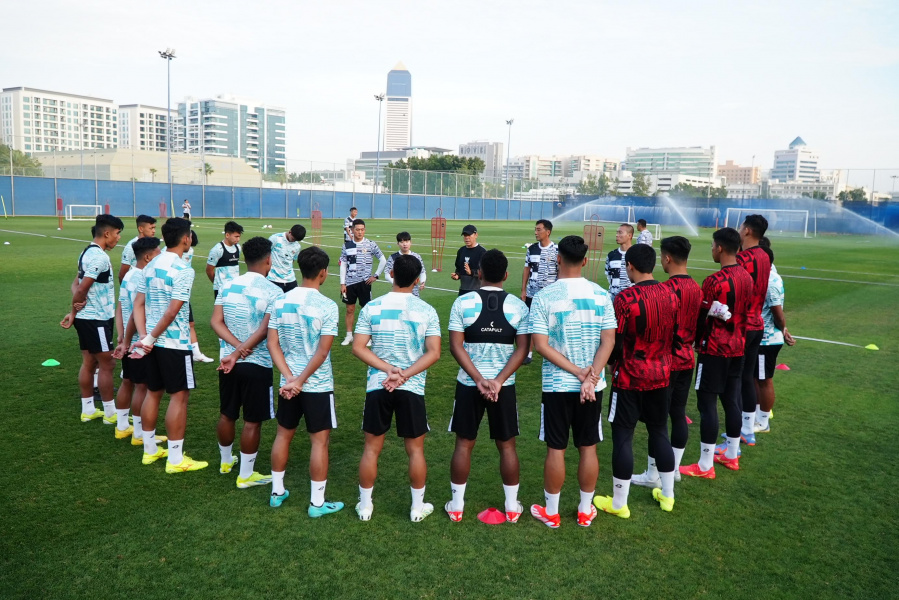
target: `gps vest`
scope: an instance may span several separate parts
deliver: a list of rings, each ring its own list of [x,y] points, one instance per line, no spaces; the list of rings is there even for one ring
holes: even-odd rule
[[[79,257],[78,266],[78,276],[79,280],[83,279],[85,274],[82,263],[84,254],[92,247],[96,247],[99,248],[99,245],[92,243],[84,249]],[[99,283],[105,284],[110,282],[112,274],[111,269],[108,268],[106,271],[99,273],[95,281]]]
[[[220,242],[223,252],[222,256],[220,257],[215,266],[216,268],[223,267],[231,267],[239,265],[240,253],[239,247],[235,244],[233,252],[229,252],[224,242]]]
[[[511,345],[514,343],[517,331],[506,319],[503,309],[503,304],[508,293],[504,291],[479,289],[474,291],[481,297],[482,305],[481,313],[474,323],[464,330],[464,342],[469,343],[487,343]]]

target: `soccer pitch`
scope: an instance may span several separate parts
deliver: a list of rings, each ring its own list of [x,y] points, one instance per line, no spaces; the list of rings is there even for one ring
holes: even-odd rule
[[[458,285],[449,278],[464,222],[448,221],[443,273],[430,273],[429,221],[367,220],[367,234],[387,254],[396,251],[395,233],[408,230],[429,271],[423,298],[437,309],[444,337],[442,358],[428,373],[426,399],[431,430],[424,443],[429,470],[426,500],[435,506],[434,514],[422,523],[410,523],[406,456],[400,439],[388,433],[373,498],[375,511],[371,522],[359,522],[355,513],[365,368],[345,346],[332,348],[338,428],[332,434],[327,498],[347,503],[343,512],[316,521],[307,517],[309,443],[302,425],[294,440],[285,483],[292,496],[279,510],[268,507],[269,487],[237,490],[234,475],[219,475],[215,428],[218,418],[217,363],[196,365],[197,386],[189,403],[186,452],[211,466],[197,473],[167,476],[161,463],[143,467],[140,449],[113,437],[113,428],[98,422],[80,423],[77,379],[80,357],[76,333],[57,324],[68,308],[78,253],[90,242],[90,222],[66,222],[60,233],[55,219],[18,217],[0,222],[0,260],[2,348],[0,455],[4,463],[0,489],[0,597],[313,597],[317,598],[396,597],[594,598],[599,597],[886,597],[894,595],[897,545],[896,458],[899,310],[899,242],[881,237],[771,238],[777,267],[785,282],[787,323],[792,335],[879,347],[880,351],[802,340],[777,357],[791,369],[776,374],[777,401],[771,434],[758,436],[758,446],[744,449],[739,473],[719,468],[717,480],[685,480],[677,486],[675,511],[662,513],[646,488],[631,487],[629,521],[600,513],[589,529],[577,527],[576,451],[570,446],[560,506],[562,528],[553,531],[527,515],[530,503],[543,503],[542,473],[545,445],[537,440],[540,409],[540,358],[518,371],[522,516],[519,524],[484,525],[476,513],[503,503],[497,453],[484,423],[473,456],[463,522],[451,523],[442,510],[449,497],[449,464],[455,436],[447,432],[458,366],[450,354],[446,326]],[[213,304],[212,286],[203,273],[206,253],[220,239],[225,218],[196,221],[199,240],[192,303],[202,350],[214,357],[218,341],[208,324]],[[525,244],[534,241],[532,222],[476,222],[482,246],[501,249],[511,258],[506,291],[519,294]],[[322,244],[333,259],[323,293],[338,301],[337,259],[342,238],[342,221],[325,221]],[[710,256],[711,229],[692,239],[691,274],[699,282],[716,268]],[[244,240],[285,230],[295,221],[243,219]],[[605,426],[597,494],[611,494],[610,429]],[[687,412],[694,420],[683,464],[695,462],[699,453],[698,415],[692,394]],[[264,423],[257,470],[268,473],[275,422]],[[634,442],[636,471],[644,469],[646,436],[638,426]],[[553,231],[552,240],[583,231],[583,223],[562,223]],[[134,237],[134,219],[127,218],[121,244]],[[607,228],[606,253],[614,247],[614,231]],[[376,282],[373,295],[387,293],[389,285]],[[117,272],[121,247],[109,253]],[[40,366],[49,357],[62,363],[57,368]],[[345,333],[341,306],[339,341]],[[662,235],[682,233],[666,226]]]

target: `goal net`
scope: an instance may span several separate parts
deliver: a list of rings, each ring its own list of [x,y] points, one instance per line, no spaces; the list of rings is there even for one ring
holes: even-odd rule
[[[68,204],[65,208],[65,217],[67,221],[94,221],[96,217],[102,213],[102,206],[98,205],[80,205]]]
[[[633,217],[633,207],[624,205],[588,204],[583,206],[583,222],[589,222],[593,220],[594,215],[598,215],[601,221],[605,223],[630,223],[635,221]]]
[[[749,214],[760,214],[768,220],[768,229],[766,235],[782,235],[802,237],[808,237],[809,210],[771,209],[746,209],[728,208],[726,212],[724,226],[738,229]]]

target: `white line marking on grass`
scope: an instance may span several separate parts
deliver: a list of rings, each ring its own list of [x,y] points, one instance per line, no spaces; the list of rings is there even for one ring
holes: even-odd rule
[[[837,341],[821,339],[805,337],[797,336],[794,335],[793,338],[796,339],[810,341],[820,342],[846,346],[858,348],[864,348],[863,346],[854,344]]]

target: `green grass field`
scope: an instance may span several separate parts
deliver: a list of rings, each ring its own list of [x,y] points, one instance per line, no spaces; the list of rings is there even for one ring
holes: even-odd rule
[[[97,422],[81,423],[76,376],[81,361],[76,333],[57,326],[68,306],[78,253],[88,243],[90,222],[67,223],[59,233],[54,219],[18,218],[0,222],[0,274],[0,321],[2,325],[0,419],[0,598],[399,597],[596,598],[776,597],[867,598],[895,597],[897,555],[896,453],[899,313],[899,244],[879,237],[773,238],[777,267],[785,279],[787,324],[794,335],[881,347],[879,351],[800,340],[778,357],[792,370],[776,372],[777,402],[771,433],[744,452],[738,473],[719,468],[716,481],[690,480],[678,484],[674,513],[661,512],[646,488],[631,488],[629,521],[600,514],[590,529],[576,527],[576,451],[569,451],[568,478],[561,499],[562,527],[554,532],[525,514],[517,525],[486,526],[475,519],[477,512],[503,503],[497,453],[483,426],[466,495],[466,517],[452,524],[441,510],[449,495],[449,463],[455,437],[447,432],[457,368],[444,337],[443,358],[428,374],[427,499],[435,505],[435,514],[418,525],[408,521],[410,497],[402,442],[389,433],[374,494],[375,514],[368,524],[356,519],[357,468],[362,449],[361,419],[365,369],[344,346],[332,350],[339,426],[332,436],[328,497],[348,504],[342,513],[318,520],[308,519],[308,443],[301,426],[293,445],[285,484],[293,495],[280,510],[268,507],[269,488],[236,489],[233,475],[219,475],[215,427],[218,415],[216,364],[197,364],[198,387],[191,397],[185,450],[195,458],[210,461],[210,469],[177,476],[166,475],[162,465],[141,466],[141,450],[113,437],[112,428]],[[518,372],[522,504],[543,503],[542,470],[545,446],[535,438],[539,424],[540,366],[538,360]],[[212,289],[202,270],[207,250],[220,239],[222,220],[198,220],[197,276],[192,301],[203,351],[214,356],[218,343],[208,323],[212,310]],[[512,257],[506,290],[519,292],[524,243],[533,241],[532,223],[478,223],[482,245],[500,248]],[[437,309],[444,333],[456,287],[448,276],[463,223],[450,221],[443,273],[430,273],[423,298]],[[368,234],[386,253],[396,251],[395,232],[410,230],[416,250],[429,257],[428,222],[368,221]],[[710,229],[694,240],[693,275],[699,281],[715,268],[709,253]],[[597,493],[611,494],[609,427],[606,442],[598,446],[601,467]],[[326,221],[324,242],[336,273],[341,222]],[[267,470],[275,423],[265,424],[257,470]],[[244,220],[245,239],[286,229],[286,220],[263,232],[261,220]],[[646,436],[639,428],[635,440],[635,469],[644,468]],[[698,422],[691,426],[685,464],[697,460]],[[581,231],[582,223],[558,225],[552,239]],[[323,292],[338,300],[338,278],[330,277]],[[128,218],[123,243],[133,236],[133,221]],[[61,361],[58,368],[41,367],[47,357]],[[110,253],[117,270],[121,250]],[[698,417],[692,397],[687,414]],[[379,282],[375,294],[389,290]]]

